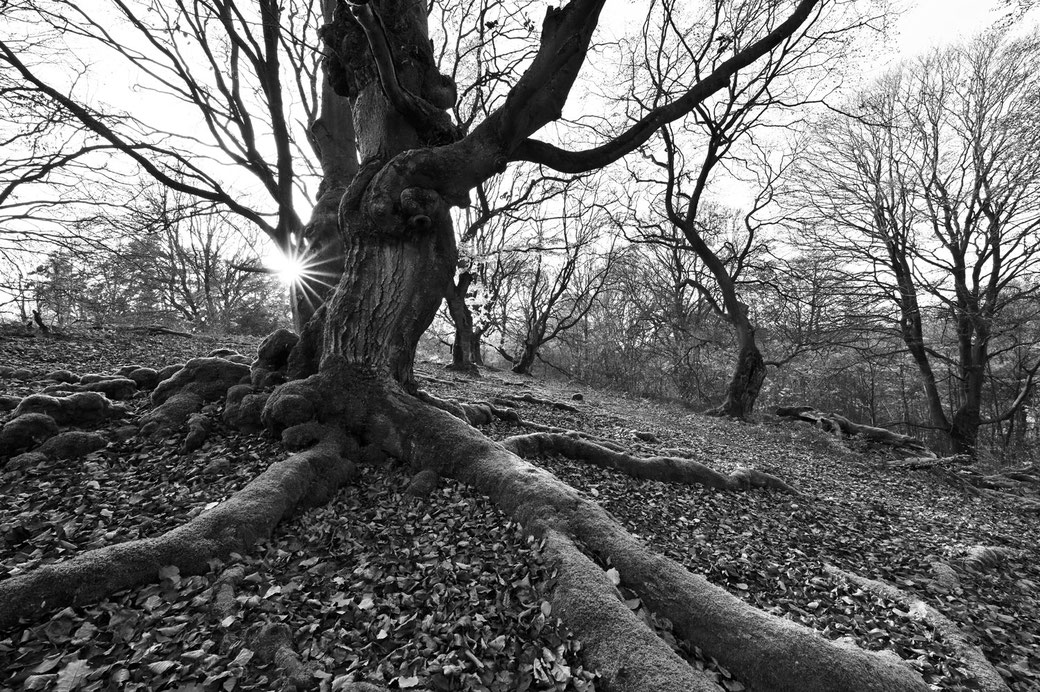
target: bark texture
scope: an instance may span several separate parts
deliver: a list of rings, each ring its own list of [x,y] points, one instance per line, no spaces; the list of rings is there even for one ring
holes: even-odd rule
[[[553,611],[583,634],[583,650],[588,658],[598,662],[597,670],[606,689],[623,689],[629,692],[655,692],[659,690],[682,689],[698,692],[717,692],[717,683],[704,672],[698,671],[680,658],[623,603],[619,593],[604,571],[577,548],[572,540],[557,530],[546,531],[546,557],[555,562],[558,570],[558,583],[553,595]]]

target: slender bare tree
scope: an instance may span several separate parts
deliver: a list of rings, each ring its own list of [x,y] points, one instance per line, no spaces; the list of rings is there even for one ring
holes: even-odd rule
[[[1033,300],[1037,285],[1036,264],[1040,247],[1040,144],[1034,106],[1040,84],[1028,66],[1040,57],[1040,35],[1012,38],[994,30],[971,42],[932,53],[888,75],[860,98],[857,118],[828,118],[818,129],[813,165],[802,172],[797,204],[810,211],[806,218],[820,231],[812,236],[813,251],[836,254],[850,281],[886,296],[896,311],[893,323],[918,369],[933,428],[945,434],[952,452],[974,453],[980,426],[1011,418],[1030,391],[1036,364],[1025,368],[1019,390],[993,418],[983,417],[985,385],[992,363],[1016,343],[1002,315],[1018,303]],[[952,339],[933,326],[941,322],[951,324]]]
[[[688,118],[662,125],[658,136],[642,146],[642,164],[630,168],[633,179],[650,187],[657,199],[653,213],[681,231],[683,249],[694,254],[708,271],[707,281],[692,284],[734,328],[737,354],[724,401],[712,412],[736,418],[746,418],[752,411],[768,371],[756,338],[756,329],[743,288],[753,256],[764,250],[759,213],[771,204],[775,183],[791,162],[762,155],[763,145],[756,143],[766,130],[788,128],[803,116],[798,109],[822,100],[837,85],[842,63],[840,55],[850,47],[852,30],[878,22],[879,17],[857,12],[839,2],[830,7],[831,16],[803,25],[763,61],[736,73],[722,90],[696,106]],[[714,3],[702,8],[703,16],[683,3],[661,0],[646,17],[641,48],[630,57],[632,72],[629,98],[649,108],[674,99],[689,76],[712,72],[727,56],[730,45],[745,46],[778,20],[773,2]],[[746,182],[755,187],[756,199],[744,215],[742,239],[719,233],[706,202],[712,181],[728,168],[732,176],[742,166],[754,167]],[[651,221],[641,241],[673,243],[672,234],[656,232]]]
[[[577,201],[574,194],[563,194],[558,214],[544,214],[534,222],[534,232],[528,241],[522,270],[513,277],[519,283],[514,305],[509,306],[511,328],[503,330],[502,338],[511,337],[515,345],[511,353],[500,346],[499,353],[512,364],[512,372],[529,375],[541,348],[580,323],[597,302],[599,295],[609,286],[619,253],[615,239],[607,238],[606,230],[610,228],[609,219],[593,200],[584,199],[579,191]]]
[[[37,182],[54,182],[54,175],[97,152],[122,154],[143,173],[178,192],[220,205],[254,223],[284,252],[308,266],[294,290],[293,307],[300,327],[336,285],[342,260],[335,214],[337,203],[358,167],[348,100],[337,95],[321,77],[317,30],[335,8],[335,0],[290,2],[284,6],[271,0],[217,0],[193,3],[111,2],[88,4],[59,0],[32,0],[20,3],[6,15],[11,32],[0,39],[0,67],[23,100],[57,113],[61,131],[79,133],[59,146],[29,153],[22,167],[34,171]],[[91,99],[86,79],[64,84],[43,67],[56,49],[73,56],[101,50],[107,53],[107,66],[123,64],[150,107],[129,113]],[[298,209],[309,200],[316,206],[310,222],[305,225]],[[252,183],[243,185],[227,169],[246,171]],[[53,30],[49,42],[37,39],[41,28]],[[96,77],[85,64],[80,71]],[[315,195],[311,189],[321,179]]]

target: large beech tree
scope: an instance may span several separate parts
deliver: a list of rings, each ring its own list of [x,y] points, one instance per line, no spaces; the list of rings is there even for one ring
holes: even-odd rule
[[[777,479],[750,469],[726,476],[684,459],[636,459],[584,440],[549,432],[494,443],[473,427],[496,412],[492,407],[437,400],[419,391],[412,371],[416,344],[433,317],[456,264],[456,246],[448,209],[469,203],[469,190],[519,160],[534,161],[568,173],[593,170],[629,154],[665,123],[681,117],[728,83],[734,73],[766,56],[818,11],[821,0],[777,4],[786,11],[770,30],[691,83],[683,94],[646,112],[622,132],[590,150],[569,151],[534,138],[536,131],[559,118],[603,9],[603,0],[575,0],[544,13],[539,51],[498,108],[462,138],[447,113],[457,88],[435,69],[428,38],[426,7],[415,0],[374,0],[366,4],[342,5],[325,33],[332,86],[351,101],[362,165],[340,201],[339,226],[345,257],[344,272],[332,298],[311,319],[289,357],[285,374],[291,378],[268,395],[262,421],[273,431],[308,421],[324,426],[325,434],[313,447],[279,462],[226,502],[162,536],[104,548],[0,582],[0,628],[14,620],[155,578],[160,565],[177,565],[182,574],[207,570],[212,557],[243,550],[297,505],[330,500],[334,488],[348,479],[360,445],[377,448],[426,475],[450,475],[474,486],[544,540],[545,551],[558,570],[553,608],[581,638],[588,665],[599,671],[604,690],[716,690],[715,680],[690,666],[630,612],[596,559],[612,564],[619,577],[650,608],[671,618],[676,632],[755,689],[818,690],[927,690],[919,675],[893,658],[825,639],[818,633],[757,609],[649,549],[602,508],[520,455],[560,452],[660,480],[699,482],[728,490],[755,485],[791,490]],[[195,361],[157,388],[152,400],[165,403],[180,388],[209,396],[218,371],[236,375],[235,364],[222,365],[214,358]],[[253,375],[282,363],[269,343],[262,348]],[[255,386],[276,380],[256,375]]]

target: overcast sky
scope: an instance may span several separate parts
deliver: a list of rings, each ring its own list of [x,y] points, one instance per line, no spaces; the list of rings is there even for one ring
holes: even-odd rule
[[[922,52],[933,46],[953,41],[959,37],[969,35],[989,25],[999,14],[1002,9],[996,0],[908,0],[905,5],[910,8],[897,24],[899,32],[897,44],[902,54],[913,54]]]

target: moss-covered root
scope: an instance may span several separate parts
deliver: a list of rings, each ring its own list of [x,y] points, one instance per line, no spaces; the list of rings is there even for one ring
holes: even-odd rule
[[[274,663],[277,668],[283,672],[286,682],[282,690],[308,690],[316,687],[317,679],[314,674],[322,669],[315,661],[304,662],[294,650],[292,632],[285,623],[266,623],[256,625],[251,629],[249,640],[251,648],[259,655],[260,659],[268,663]]]
[[[614,451],[596,443],[562,434],[546,433],[536,433],[511,437],[502,442],[504,447],[523,458],[557,454],[573,459],[620,471],[633,477],[674,483],[695,484],[723,490],[740,490],[755,487],[774,489],[797,495],[799,491],[773,475],[753,469],[741,468],[730,474],[723,474],[693,460],[674,457],[659,457],[639,458],[623,452]]]
[[[744,602],[672,560],[657,554],[628,533],[609,513],[548,472],[538,468],[492,442],[464,422],[402,394],[397,395],[383,389],[386,405],[381,407],[378,395],[365,398],[379,408],[371,412],[370,428],[395,432],[381,437],[391,453],[419,467],[427,467],[471,485],[531,530],[542,535],[555,530],[582,545],[585,551],[610,559],[624,585],[638,594],[647,608],[668,616],[680,637],[719,661],[744,683],[757,690],[796,690],[803,692],[854,690],[861,692],[923,692],[929,689],[916,672],[890,655],[882,655],[828,640],[817,632],[764,612]],[[563,619],[583,639],[585,623],[568,614]],[[613,589],[587,582],[587,589],[613,598]],[[628,691],[628,682],[618,679],[614,688]]]
[[[420,390],[416,395],[420,400],[450,414],[475,426],[487,424],[497,419],[522,425],[524,424],[516,412],[508,408],[502,408],[487,402],[462,402],[439,398],[425,391]]]
[[[316,446],[277,462],[227,500],[183,525],[161,535],[91,550],[66,561],[47,565],[0,582],[0,630],[13,626],[20,617],[33,617],[57,608],[96,601],[120,589],[157,580],[159,568],[175,564],[182,574],[204,573],[213,558],[223,558],[232,552],[243,552],[259,538],[268,536],[279,521],[297,507],[323,503],[329,499],[335,489],[350,479],[354,471],[347,445],[352,443],[339,434],[331,433]]]
[[[1009,692],[1009,689],[998,672],[986,658],[979,648],[970,642],[960,627],[920,599],[887,582],[866,578],[843,570],[831,565],[826,565],[826,571],[878,596],[900,603],[907,607],[912,616],[919,618],[941,633],[946,642],[957,652],[958,659],[968,667],[968,673],[974,678],[976,685],[972,688],[987,692]]]
[[[623,603],[619,594],[604,572],[578,549],[570,539],[556,530],[548,530],[545,535],[545,554],[557,566],[557,583],[552,599],[553,611],[564,619],[581,640],[583,656],[587,664],[598,672],[606,689],[630,692],[657,692],[718,691],[718,685],[704,673],[696,670],[680,658]]]

